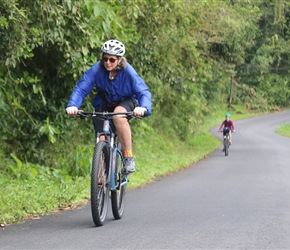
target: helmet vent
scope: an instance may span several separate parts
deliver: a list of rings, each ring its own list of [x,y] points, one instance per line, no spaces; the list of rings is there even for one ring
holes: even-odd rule
[[[117,40],[110,40],[104,43],[102,48],[102,52],[118,56],[123,56],[125,53],[125,47],[122,43]]]

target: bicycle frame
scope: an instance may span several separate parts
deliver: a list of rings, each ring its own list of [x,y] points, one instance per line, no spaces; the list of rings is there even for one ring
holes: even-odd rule
[[[228,139],[229,142],[229,134],[226,134],[224,137],[224,141],[225,143]]]

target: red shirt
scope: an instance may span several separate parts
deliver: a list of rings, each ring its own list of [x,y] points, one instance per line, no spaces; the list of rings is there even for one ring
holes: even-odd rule
[[[229,121],[225,120],[224,120],[221,125],[219,129],[220,130],[224,127],[228,127],[232,130],[234,130],[234,125],[232,121],[230,119]]]

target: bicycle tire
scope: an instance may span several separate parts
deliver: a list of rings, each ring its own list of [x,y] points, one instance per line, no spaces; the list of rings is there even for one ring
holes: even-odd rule
[[[228,153],[229,149],[229,140],[230,139],[226,138],[225,143],[225,156],[228,156],[229,151]]]
[[[122,157],[121,153],[117,151],[116,157],[115,172],[115,184],[117,187],[117,189],[111,191],[111,200],[112,212],[115,219],[121,219],[124,213],[126,196],[126,188],[127,184],[125,184],[121,186],[119,185],[125,180],[123,179],[127,177],[123,175],[121,169],[122,171],[123,164]],[[119,143],[119,148],[121,152],[121,150],[120,145]]]
[[[101,226],[103,225],[107,215],[109,199],[109,188],[108,184],[110,159],[109,156],[110,156],[108,144],[104,141],[99,141],[94,150],[94,155],[92,164],[91,181],[91,210],[94,223],[97,226]]]

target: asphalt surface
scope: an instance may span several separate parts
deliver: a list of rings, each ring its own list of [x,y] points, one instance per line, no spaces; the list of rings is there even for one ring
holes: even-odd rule
[[[30,220],[23,223],[9,226],[0,231],[0,249],[290,249],[290,139],[276,134],[275,130],[279,125],[290,121],[290,111],[247,119],[242,121],[234,122],[237,132],[233,136],[233,144],[230,148],[229,156],[224,156],[221,146],[207,158],[197,164],[140,189],[133,190],[127,193],[126,211],[122,220],[114,220],[110,211],[104,227],[94,227],[91,217],[90,206],[85,206],[75,210],[43,217],[38,220]],[[214,128],[212,133],[221,138],[221,134]]]

